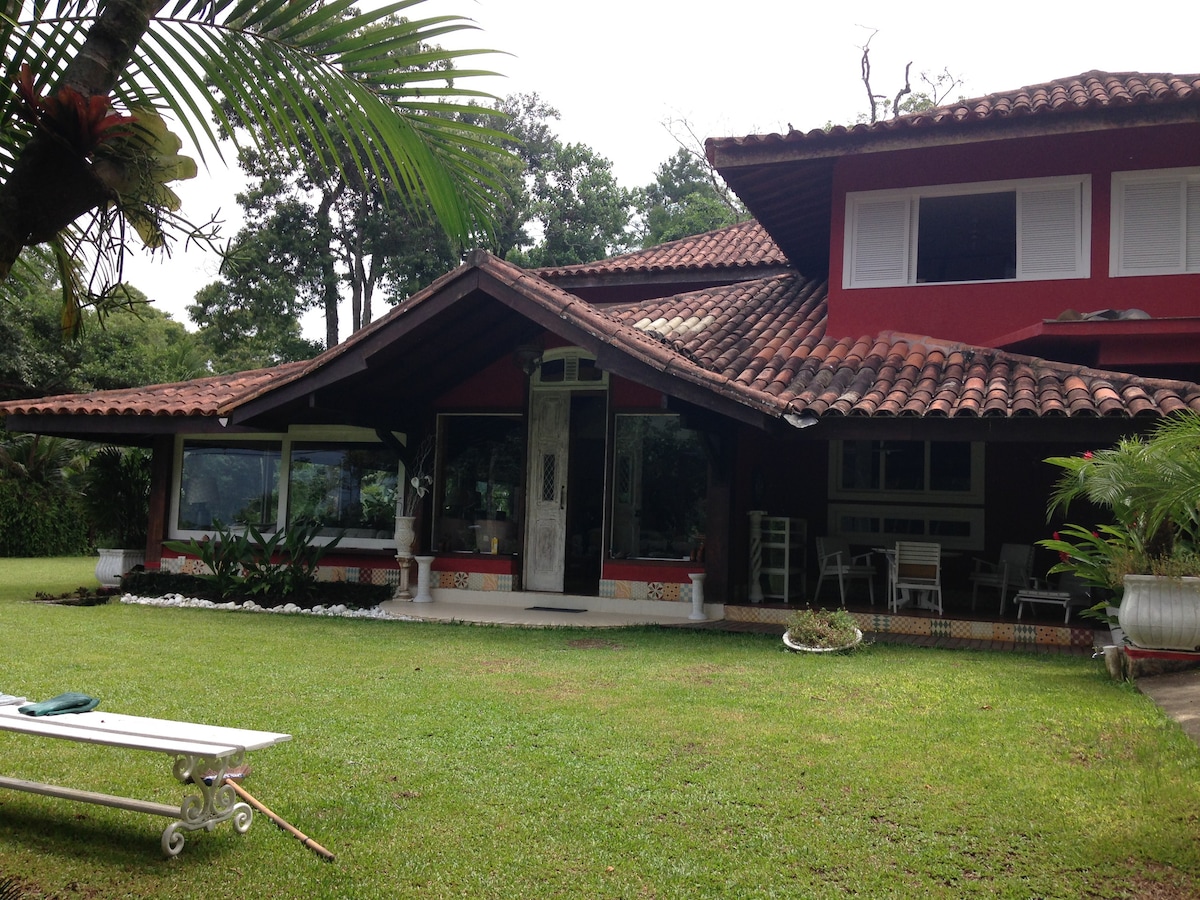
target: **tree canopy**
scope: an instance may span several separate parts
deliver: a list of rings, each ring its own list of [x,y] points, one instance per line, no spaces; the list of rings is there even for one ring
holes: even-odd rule
[[[748,217],[748,212],[725,190],[715,174],[695,153],[686,147],[680,147],[674,155],[658,167],[655,181],[638,191],[636,201],[642,229],[642,246],[647,247],[732,225]]]

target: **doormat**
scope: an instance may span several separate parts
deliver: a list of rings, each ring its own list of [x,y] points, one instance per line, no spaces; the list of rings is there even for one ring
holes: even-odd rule
[[[532,606],[525,609],[528,611],[543,611],[550,612],[573,613],[584,613],[588,610],[579,608],[568,608],[545,606]]]

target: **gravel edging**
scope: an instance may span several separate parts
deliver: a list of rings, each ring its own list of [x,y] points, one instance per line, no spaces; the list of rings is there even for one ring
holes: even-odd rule
[[[374,619],[400,621],[420,621],[414,617],[390,614],[378,606],[367,609],[352,609],[340,604],[329,606],[318,605],[311,608],[303,608],[291,603],[276,607],[263,607],[253,601],[216,603],[208,600],[187,597],[177,594],[170,594],[159,597],[146,597],[124,594],[119,598],[121,603],[159,607],[205,609],[228,611],[352,618]]]

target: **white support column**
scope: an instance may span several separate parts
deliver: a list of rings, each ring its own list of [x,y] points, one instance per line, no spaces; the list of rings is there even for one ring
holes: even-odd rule
[[[705,573],[690,573],[689,577],[692,582],[692,611],[688,617],[689,620],[698,621],[708,620],[704,610],[704,593],[703,588],[705,577]]]
[[[763,510],[752,510],[748,513],[750,520],[750,549],[749,566],[750,570],[749,593],[749,601],[753,603],[761,603],[764,598],[761,583],[762,553],[762,518],[767,512]]]
[[[431,556],[415,556],[418,571],[417,584],[417,591],[412,602],[417,603],[423,603],[434,602],[430,591],[431,583],[431,567],[435,557]]]

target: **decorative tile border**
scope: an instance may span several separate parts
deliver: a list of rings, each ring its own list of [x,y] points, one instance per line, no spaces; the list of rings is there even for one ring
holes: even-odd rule
[[[599,597],[610,599],[647,600],[691,603],[692,583],[666,582],[656,581],[652,582],[606,579],[601,579],[599,587]]]
[[[851,611],[863,632],[899,634],[1035,645],[1093,646],[1094,634],[1090,628],[923,617]],[[763,624],[785,625],[794,610],[786,607],[751,605],[725,605],[725,616],[727,620]]]

